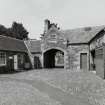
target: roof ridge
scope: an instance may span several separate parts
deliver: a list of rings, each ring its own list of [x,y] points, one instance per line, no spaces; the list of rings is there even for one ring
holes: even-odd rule
[[[0,50],[14,51],[21,52],[27,52],[27,51],[24,41],[23,41],[13,38],[0,35]],[[5,44],[5,42],[6,42],[6,43]]]
[[[61,32],[64,31],[69,31],[81,29],[90,28],[103,27],[105,27],[105,25],[99,25],[95,26],[88,26],[82,27],[84,26],[75,28],[68,29],[60,30]]]
[[[0,36],[1,37],[3,37],[11,39],[16,40],[23,42],[25,41],[23,40],[17,39],[12,37],[1,35]]]

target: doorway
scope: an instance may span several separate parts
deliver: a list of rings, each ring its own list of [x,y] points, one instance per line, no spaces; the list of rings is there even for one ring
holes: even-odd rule
[[[44,68],[64,68],[64,52],[60,50],[56,49],[49,49],[51,50],[47,50],[44,54],[44,61],[43,59],[44,63]]]
[[[87,53],[81,53],[80,58],[80,69],[87,70]]]

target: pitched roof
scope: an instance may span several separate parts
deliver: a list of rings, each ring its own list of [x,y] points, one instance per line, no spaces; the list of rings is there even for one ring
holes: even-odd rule
[[[88,27],[82,28],[73,29],[67,30],[59,30],[61,31],[55,29],[54,33],[55,32],[58,33],[63,36],[65,36],[63,37],[69,40],[69,43],[74,43],[72,44],[81,43],[88,43],[92,38],[96,36],[96,34],[98,34],[101,30],[105,28],[104,24],[103,26]],[[41,51],[41,41],[40,40],[32,39],[30,40],[29,40],[27,44],[29,49],[31,52],[32,53],[40,53]],[[51,33],[53,31],[49,30],[44,37],[46,38],[46,35]]]
[[[68,39],[70,43],[87,43],[94,37],[95,37],[98,32],[105,28],[104,24],[103,26],[99,26],[91,27],[80,28],[68,30],[62,30],[61,33],[62,34]]]
[[[32,54],[33,53],[40,53],[41,51],[41,41],[40,40],[36,40],[32,39],[28,42],[30,42],[28,45],[28,47]]]
[[[13,38],[0,35],[0,50],[9,51],[23,52],[27,52],[27,49],[24,43],[24,41]]]

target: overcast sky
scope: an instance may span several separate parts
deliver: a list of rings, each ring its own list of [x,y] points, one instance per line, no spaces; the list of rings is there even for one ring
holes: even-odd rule
[[[2,24],[6,26],[6,27],[10,27],[13,21],[15,21],[23,23],[24,27],[28,30],[30,34],[29,35],[30,38],[39,38],[40,36],[41,33],[42,35],[44,28],[44,21],[45,19],[49,19],[53,22],[58,23],[61,29],[69,29],[81,27],[88,26],[105,25],[105,0],[0,0],[0,24]]]

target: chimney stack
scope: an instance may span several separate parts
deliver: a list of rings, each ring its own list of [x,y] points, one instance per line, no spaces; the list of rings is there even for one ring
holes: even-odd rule
[[[47,18],[44,22],[44,33],[48,33],[47,32],[50,26],[50,22]]]

